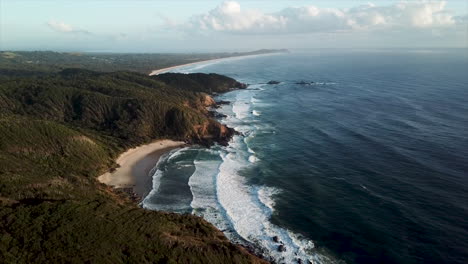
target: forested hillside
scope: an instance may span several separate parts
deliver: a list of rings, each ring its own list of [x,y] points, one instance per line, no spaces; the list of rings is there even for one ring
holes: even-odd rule
[[[261,261],[243,249],[230,243],[221,232],[200,218],[188,215],[179,215],[140,209],[125,196],[96,181],[97,176],[115,166],[114,158],[125,149],[160,138],[169,138],[198,143],[209,144],[228,140],[233,131],[208,117],[205,107],[214,103],[207,93],[214,89],[221,92],[243,85],[230,78],[217,75],[173,75],[171,80],[184,80],[173,85],[163,77],[151,77],[137,73],[121,72],[105,73],[79,69],[67,69],[60,72],[23,77],[11,76],[0,81],[0,260],[9,263],[62,263],[67,261],[101,263],[245,263]]]

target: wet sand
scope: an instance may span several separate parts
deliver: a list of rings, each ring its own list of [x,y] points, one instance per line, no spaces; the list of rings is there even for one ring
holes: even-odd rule
[[[149,144],[130,149],[120,155],[116,162],[121,166],[114,171],[105,173],[97,178],[100,182],[115,188],[133,188],[133,191],[138,197],[143,198],[152,190],[152,178],[149,173],[163,154],[176,148],[182,147],[185,143],[180,141],[164,140],[160,140]]]

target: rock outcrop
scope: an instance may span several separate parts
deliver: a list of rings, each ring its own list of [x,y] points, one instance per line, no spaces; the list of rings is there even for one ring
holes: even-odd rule
[[[209,120],[200,125],[193,126],[194,132],[187,140],[190,143],[196,143],[207,146],[211,146],[215,143],[226,146],[230,140],[235,133],[235,130],[224,125],[214,120]]]

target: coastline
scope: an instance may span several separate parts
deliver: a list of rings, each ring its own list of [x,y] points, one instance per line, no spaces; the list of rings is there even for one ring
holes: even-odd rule
[[[186,142],[167,140],[159,140],[148,144],[139,146],[125,151],[116,159],[116,163],[120,165],[116,170],[102,174],[98,177],[98,181],[128,194],[134,202],[139,203],[150,193],[153,188],[153,176],[148,174],[156,165],[161,157],[172,150],[186,146],[192,145]],[[260,259],[260,263],[270,263],[271,258],[259,247],[254,243],[248,241],[241,238],[238,242],[228,239],[229,241],[247,253]],[[213,62],[236,58],[240,59],[267,56],[280,53],[269,53],[265,54],[258,54],[228,57],[200,61],[178,65],[152,71],[149,75],[156,75],[167,72],[171,70],[203,63]],[[210,223],[212,227],[224,235],[224,230],[217,228],[214,224]],[[201,216],[190,214],[204,220],[210,222]],[[163,209],[156,211],[169,212]]]
[[[277,54],[282,54],[279,52],[273,52],[271,53],[257,54],[247,55],[233,56],[220,58],[205,60],[198,61],[184,64],[176,65],[169,67],[164,68],[151,71],[152,72],[148,75],[151,76],[156,75],[168,72],[171,70],[188,66],[204,63],[220,61],[229,59],[238,58],[242,58],[255,57],[272,55]]]
[[[116,161],[119,167],[113,171],[104,173],[97,178],[98,181],[114,188],[122,190],[132,196],[133,201],[138,203],[146,197],[153,188],[153,177],[149,175],[150,171],[154,168],[161,157],[172,150],[189,145],[185,142],[169,140],[157,140],[151,143],[131,148],[120,154]],[[244,244],[231,242],[245,252],[259,259],[259,263],[271,263],[257,249],[255,245],[247,242]],[[218,232],[222,233],[224,232],[212,225]],[[193,215],[195,218],[200,216]]]
[[[209,62],[219,61],[225,59],[232,58],[234,57],[228,57],[224,58],[219,58],[215,59],[205,60],[189,63],[178,65],[173,66],[155,70],[154,70],[148,75],[151,76],[156,75],[167,72],[171,70],[187,66],[195,65],[197,64]],[[241,57],[247,57],[245,56],[238,56]]]
[[[163,140],[158,140],[149,144],[139,146],[135,148],[129,149],[120,155],[116,160],[116,163],[120,166],[112,172],[107,172],[97,177],[97,180],[102,183],[117,189],[122,189],[135,195],[140,199],[144,198],[151,190],[152,186],[152,178],[149,174],[163,154],[177,148],[184,146],[186,143],[181,141]]]

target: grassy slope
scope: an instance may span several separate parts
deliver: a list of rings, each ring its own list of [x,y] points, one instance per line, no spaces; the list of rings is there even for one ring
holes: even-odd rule
[[[162,137],[200,140],[200,133],[193,127],[205,123],[216,124],[207,118],[202,108],[204,95],[170,86],[160,80],[135,73],[98,73],[80,70],[68,70],[62,73],[38,78],[18,78],[0,83],[0,262],[15,263],[61,263],[65,262],[122,263],[246,263],[262,262],[241,248],[233,245],[218,231],[205,221],[195,216],[148,211],[139,208],[120,194],[114,192],[96,181],[96,176],[114,165],[113,159],[124,149]],[[219,78],[220,85],[230,80]]]

